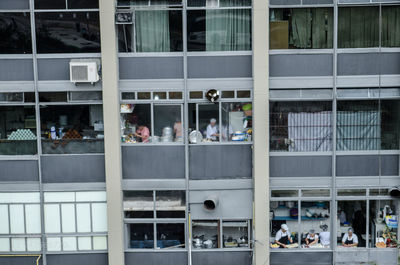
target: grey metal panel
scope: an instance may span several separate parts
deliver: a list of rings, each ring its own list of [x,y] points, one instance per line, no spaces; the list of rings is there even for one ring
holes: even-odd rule
[[[120,57],[119,60],[119,78],[122,79],[176,79],[183,78],[183,57]]]
[[[381,53],[381,74],[387,75],[396,74],[400,74],[400,53]]]
[[[192,56],[188,57],[188,78],[239,78],[252,77],[252,56],[248,55],[242,55],[238,56]]]
[[[36,264],[36,261],[37,257],[0,257],[0,264],[9,265],[31,265]],[[42,259],[40,259],[39,264],[42,265]]]
[[[382,2],[383,3],[392,2],[399,3],[399,0],[372,0],[373,3],[378,3]]]
[[[98,253],[94,253],[92,254],[57,254],[59,255],[51,254],[47,254],[47,265],[108,265],[108,254]]]
[[[301,0],[270,0],[270,5],[299,5],[301,4]]]
[[[67,58],[59,58],[57,59],[38,59],[38,79],[41,80],[70,80],[70,78],[69,63],[71,59]]]
[[[222,265],[252,265],[252,252],[238,251],[234,252],[234,251],[228,252],[230,251],[206,252],[200,251],[202,252],[192,252],[192,264],[195,265],[217,265],[215,264]]]
[[[332,56],[331,54],[288,54],[284,55],[269,55],[270,61],[269,67],[270,73],[270,77],[289,76],[331,76],[333,72],[332,69],[333,69]]]
[[[363,250],[351,251],[339,251],[335,253],[336,257],[336,265],[353,265],[366,264],[387,265],[397,265],[397,252],[394,248],[393,250],[385,249],[385,251],[373,250],[374,249],[367,250]]]
[[[122,146],[122,157],[123,179],[176,179],[185,178],[185,172],[184,168],[185,164],[184,150],[184,146]]]
[[[33,63],[31,59],[1,59],[0,62],[0,81],[29,81],[33,80]]]
[[[48,156],[42,156],[41,162],[42,176],[42,181],[45,183],[58,183],[81,182],[105,182],[105,174],[104,155],[50,155]]]
[[[379,156],[375,155],[347,155],[345,156],[337,156],[336,161],[337,161],[336,168],[336,176],[379,176]]]
[[[333,265],[333,257],[332,252],[309,252],[305,251],[303,252],[271,252],[270,257],[270,265],[285,265],[289,264],[294,265],[298,264],[304,265],[302,264],[325,265]]]
[[[302,1],[303,5],[319,4],[333,4],[333,0],[304,0]]]
[[[277,177],[328,177],[332,176],[332,156],[270,156],[270,175],[272,178]]]
[[[10,10],[11,9],[29,9],[29,0],[1,0],[0,3],[0,9]]]
[[[252,219],[253,214],[252,210],[253,194],[252,189],[240,189],[236,190],[215,190],[209,191],[205,190],[197,191],[190,191],[189,202],[192,219],[217,219],[221,218],[228,219]],[[204,200],[211,196],[218,197],[218,204],[216,208],[212,211],[204,209]],[[210,182],[210,187],[212,184]]]
[[[347,3],[345,4],[352,3],[368,3],[371,1],[369,0],[339,0],[339,3]]]
[[[384,176],[394,176],[399,175],[399,155],[382,155],[381,158],[381,174]]]
[[[0,181],[39,181],[38,172],[38,160],[0,160]]]
[[[251,145],[194,145],[189,147],[189,171],[190,179],[218,179],[241,178],[252,178],[252,152]]]
[[[151,252],[142,253],[134,252],[125,252],[125,265],[187,265],[188,261],[187,252],[161,252],[157,253]]]
[[[379,59],[379,53],[365,53],[353,54],[347,53],[345,54],[338,54],[337,69],[339,75],[374,75],[379,74]]]

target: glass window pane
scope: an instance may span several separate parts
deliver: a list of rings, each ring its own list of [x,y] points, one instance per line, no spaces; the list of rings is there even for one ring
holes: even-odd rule
[[[154,225],[150,223],[146,224],[130,224],[128,225],[129,241],[129,247],[132,248],[146,249],[150,249],[154,248]]]
[[[10,233],[9,228],[9,218],[8,205],[0,205],[0,234],[8,234]]]
[[[39,238],[27,238],[27,251],[35,252],[40,251],[41,251],[41,239]]]
[[[307,248],[329,248],[330,244],[331,236],[329,226],[331,225],[330,216],[330,201],[321,201],[315,202],[310,202],[301,202],[301,243],[302,247]]]
[[[14,252],[22,252],[26,251],[25,238],[12,238],[11,241],[11,250]]]
[[[204,139],[203,141],[212,142],[219,141],[220,132],[219,129],[219,104],[203,104],[198,106],[199,112],[198,114],[199,118],[199,130],[202,134]]]
[[[47,202],[74,202],[75,200],[75,192],[45,192],[44,195],[44,201]]]
[[[381,139],[381,122],[379,110],[379,105],[378,101],[338,101],[337,106],[337,150],[343,151],[352,150],[380,150],[379,144]]]
[[[193,243],[193,247],[196,249],[203,248],[205,249],[218,248],[222,247],[220,245],[219,237],[220,233],[219,227],[220,227],[219,221],[195,221],[195,219],[192,223]]]
[[[366,196],[366,190],[364,189],[339,189],[337,192],[338,196]]]
[[[60,223],[61,222],[60,217],[60,208],[58,204],[48,204],[44,206],[45,232],[48,233],[59,233],[61,232]]]
[[[249,246],[248,222],[246,221],[224,221],[223,224],[223,244],[224,248],[232,248],[241,247],[248,248]]]
[[[230,7],[247,6],[251,6],[251,0],[219,0],[220,7]]]
[[[101,202],[106,201],[106,192],[104,191],[94,191],[90,192],[76,192],[76,201],[79,202]]]
[[[270,204],[271,229],[270,233],[271,243],[270,248],[283,248],[285,245],[285,248],[298,248],[298,235],[299,227],[298,223],[299,213],[298,205],[297,201],[272,201]]]
[[[190,99],[202,99],[203,97],[203,92],[201,91],[190,91],[189,94]]]
[[[42,149],[44,154],[71,154],[94,153],[104,153],[104,139],[103,112],[102,105],[72,105],[64,106],[60,105],[58,106],[41,106],[40,110],[41,120]]]
[[[61,251],[61,238],[59,237],[48,237],[47,240],[47,250],[50,251]]]
[[[78,0],[68,0],[68,8],[73,9],[78,9],[95,8],[99,8],[99,1],[97,0],[84,0],[86,1]]]
[[[157,224],[157,248],[166,248],[170,249],[177,248],[184,248],[185,246],[185,227],[183,223],[181,224]]]
[[[183,97],[182,92],[169,92],[169,99],[182,99]]]
[[[123,202],[124,207],[125,217],[128,218],[154,218],[154,206],[153,191],[124,191],[124,204]]]
[[[149,92],[138,92],[137,95],[138,95],[138,99],[141,100],[150,100],[151,98],[151,93]]]
[[[371,199],[370,204],[370,225],[369,223],[371,237],[371,241],[369,247],[386,248],[396,248],[398,244],[397,242],[398,236],[398,201],[386,200],[380,200],[372,201]]]
[[[233,91],[222,91],[221,98],[234,98],[235,96],[235,92]]]
[[[39,101],[42,102],[67,102],[67,92],[43,92],[39,93]]]
[[[182,51],[182,11],[178,10],[143,10],[135,12],[135,23],[131,25],[126,24],[118,25],[119,51],[122,52],[134,52],[136,47],[136,52],[177,52]],[[136,38],[136,45],[135,42],[135,36]]]
[[[10,238],[0,238],[0,252],[9,252],[10,250]]]
[[[76,232],[75,219],[75,205],[73,204],[61,204],[61,211],[62,219],[61,217],[62,223],[62,232],[65,233],[72,233]]]
[[[78,249],[81,250],[92,250],[92,246],[91,237],[78,237]]]
[[[63,251],[76,251],[77,249],[77,242],[76,237],[63,237],[62,240],[63,247]]]
[[[311,190],[303,190],[301,191],[302,195],[302,197],[329,197],[330,195],[330,190],[320,189],[313,189]]]
[[[153,92],[153,99],[156,100],[163,100],[167,99],[167,93],[165,92]]]
[[[379,46],[379,6],[370,7],[340,7],[338,13],[338,48],[354,48],[377,47]]]
[[[107,248],[107,237],[105,236],[94,236],[93,239],[93,249],[96,250],[106,250]]]
[[[91,221],[90,208],[90,204],[88,203],[78,203],[77,205],[76,203],[77,227],[77,232],[81,233],[86,232],[91,232]]]
[[[339,248],[352,246],[355,247],[366,247],[366,201],[338,201],[338,217],[340,225],[337,230],[337,242]]]
[[[149,143],[151,139],[151,108],[150,104],[121,104],[121,132],[122,142],[127,143]]]
[[[0,54],[21,54],[32,53],[32,47],[30,23],[30,17],[29,13],[16,13],[0,13]]]
[[[106,232],[107,230],[107,204],[105,203],[93,203],[92,206],[92,224],[93,232]]]
[[[65,9],[66,7],[66,0],[35,0],[34,3],[35,9]]]
[[[37,233],[41,233],[41,221],[40,206],[39,204],[31,205],[27,204],[26,206],[25,204],[25,209],[26,229],[26,233],[31,234]]]
[[[270,147],[271,151],[286,151],[295,152],[318,151],[332,151],[332,102],[271,102],[270,107]]]
[[[398,32],[400,32],[400,20],[398,19],[400,15],[400,6],[396,5],[398,6],[382,6],[382,46],[385,47],[400,47],[400,40]]]
[[[381,100],[381,108],[380,112],[381,116],[381,150],[399,150],[400,144],[399,145],[400,137],[400,100]]]
[[[23,205],[10,205],[10,218],[11,234],[24,234],[25,232],[24,210],[24,209]]]
[[[299,194],[298,190],[272,190],[271,193],[271,197],[298,197],[299,195]]]
[[[237,91],[237,98],[250,98],[251,96],[251,91],[245,90],[247,91],[239,91],[241,90]]]
[[[100,53],[100,33],[99,16],[98,12],[43,12],[41,13],[36,13],[35,15],[37,46],[38,53]]]
[[[24,100],[24,93],[0,93],[0,102],[23,102]]]
[[[11,107],[0,107],[0,155],[33,155],[37,153],[36,128],[35,108],[30,106],[15,106]]]
[[[384,189],[370,189],[369,191],[369,195],[372,196],[388,196],[389,194],[389,189],[382,188]]]
[[[40,196],[39,192],[17,192],[13,193],[5,192],[1,192],[0,195],[0,203],[25,203],[23,202],[30,203],[39,203],[40,201]]]
[[[185,196],[185,191],[156,191],[156,202],[157,218],[185,218],[186,203]]]
[[[181,105],[154,105],[154,132],[155,136],[153,136],[152,141],[155,142],[167,143],[170,142],[183,142],[183,124],[181,118]]]
[[[123,92],[122,95],[122,100],[135,100],[136,98],[136,93],[134,92]]]
[[[251,9],[216,9],[214,10],[191,10],[187,12],[188,16],[188,51],[236,51],[251,50]]]
[[[270,14],[270,49],[324,49],[333,47],[333,8],[294,8],[292,9],[271,9]]]
[[[223,102],[221,109],[222,121],[221,136],[221,140],[225,142],[228,141],[252,141],[252,103],[227,103]]]
[[[102,92],[98,91],[94,92],[90,91],[85,91],[81,92],[70,92],[70,101],[78,101],[95,100],[102,100]]]

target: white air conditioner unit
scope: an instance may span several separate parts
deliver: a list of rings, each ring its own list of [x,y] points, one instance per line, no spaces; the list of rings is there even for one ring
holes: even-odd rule
[[[70,81],[74,83],[74,84],[79,83],[89,83],[93,84],[99,81],[100,79],[99,72],[100,60],[97,60],[90,59],[86,60],[71,60],[70,63]]]

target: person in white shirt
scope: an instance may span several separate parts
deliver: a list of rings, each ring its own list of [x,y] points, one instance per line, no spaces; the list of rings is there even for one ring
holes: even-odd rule
[[[324,246],[329,246],[330,244],[330,232],[326,231],[328,230],[328,227],[325,223],[325,225],[320,226],[323,231],[319,233],[320,243]]]
[[[305,240],[307,246],[311,246],[317,244],[319,239],[319,236],[316,234],[314,229],[311,229],[308,234]]]
[[[207,127],[206,136],[207,139],[211,139],[213,141],[217,141],[217,137],[219,137],[218,126],[216,124],[216,120],[217,119],[213,118],[211,120],[210,118],[210,123]]]
[[[275,239],[275,243],[279,245],[281,249],[282,248],[286,248],[288,244],[292,244],[293,242],[293,241],[290,236],[290,233],[286,224],[282,224],[281,227],[281,228],[276,234]]]
[[[348,231],[349,232],[345,234],[342,239],[342,243],[344,247],[356,247],[358,244],[358,239],[357,235],[352,232],[354,232],[352,228],[349,228]]]

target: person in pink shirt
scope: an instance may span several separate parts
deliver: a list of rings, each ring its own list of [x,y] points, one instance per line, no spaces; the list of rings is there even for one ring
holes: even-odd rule
[[[150,142],[149,141],[150,133],[149,128],[143,125],[140,125],[136,131],[135,136],[142,140],[141,141],[141,142],[146,143]]]

